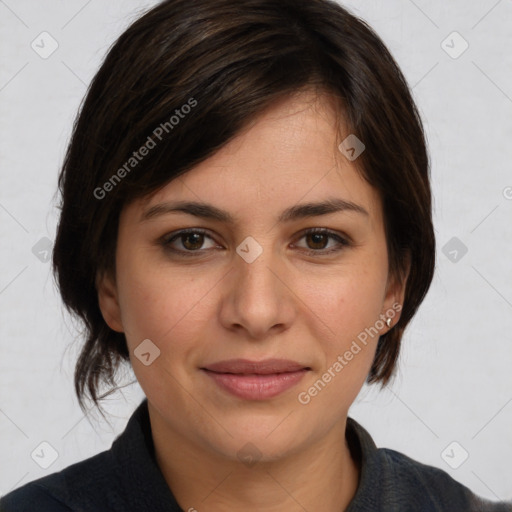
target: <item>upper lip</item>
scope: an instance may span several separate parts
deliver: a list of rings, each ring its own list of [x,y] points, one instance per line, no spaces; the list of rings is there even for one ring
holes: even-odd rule
[[[219,373],[248,374],[270,374],[292,372],[310,368],[307,366],[292,360],[278,359],[267,359],[259,361],[253,361],[245,359],[231,359],[210,364],[201,368],[211,371]]]

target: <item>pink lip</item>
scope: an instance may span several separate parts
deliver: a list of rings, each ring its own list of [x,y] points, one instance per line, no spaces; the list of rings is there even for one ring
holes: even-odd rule
[[[241,359],[234,359],[211,364],[201,369],[223,389],[240,398],[254,400],[262,400],[276,396],[280,394],[298,383],[310,368],[294,361],[279,359],[268,359],[260,362]]]

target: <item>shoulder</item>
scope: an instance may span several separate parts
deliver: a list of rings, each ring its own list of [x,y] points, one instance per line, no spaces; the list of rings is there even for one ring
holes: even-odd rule
[[[512,502],[492,502],[481,498],[440,468],[421,463],[398,451],[386,448],[377,448],[372,438],[365,428],[350,417],[347,422],[346,436],[353,456],[361,466],[360,482],[354,498],[348,511],[353,512],[360,512],[368,510],[378,510],[383,512],[394,511],[451,512],[455,511],[474,512],[512,512]]]
[[[81,510],[80,505],[84,503],[93,503],[109,494],[109,481],[111,481],[112,467],[110,451],[104,451],[94,456],[69,466],[61,471],[51,474],[28,483],[0,498],[0,512],[32,512],[36,510],[40,512],[68,512],[72,510]]]
[[[113,442],[111,448],[86,459],[68,466],[62,470],[30,482],[15,490],[0,499],[0,512],[18,512],[111,511],[122,512],[146,510],[169,510],[170,503],[174,510],[180,510],[169,488],[154,459],[150,423],[147,408],[147,400],[144,400],[131,416],[124,430]]]
[[[439,468],[425,464],[413,459],[406,455],[393,449],[385,448],[379,448],[377,451],[377,456],[388,469],[391,476],[397,481],[404,484],[411,483],[427,488],[440,485],[443,488],[453,488],[461,490],[465,487],[456,481],[447,473]]]
[[[30,512],[36,510],[39,512],[69,512],[71,509],[56,498],[52,494],[45,486],[37,481],[33,481],[11,492],[0,499],[0,512]]]
[[[434,511],[464,510],[468,512],[512,512],[512,503],[507,504],[503,502],[499,503],[486,500],[476,495],[468,488],[453,478],[446,472],[439,468],[422,463],[411,458],[404,454],[391,449],[379,448],[376,453],[378,458],[382,460],[382,465],[386,467],[384,485],[389,487],[397,497],[402,496],[407,498],[409,502],[420,504]]]

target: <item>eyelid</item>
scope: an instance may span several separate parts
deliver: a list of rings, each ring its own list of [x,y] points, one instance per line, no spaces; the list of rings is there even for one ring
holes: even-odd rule
[[[315,249],[299,248],[302,252],[309,255],[320,256],[338,252],[345,248],[353,245],[353,242],[349,236],[344,233],[337,232],[327,228],[319,227],[314,227],[310,228],[306,228],[299,232],[294,240],[300,240],[309,234],[321,234],[327,236],[329,239],[337,241],[338,247],[327,249]],[[197,233],[201,234],[215,242],[215,238],[210,233],[209,229],[199,228],[185,228],[169,233],[160,238],[158,242],[168,251],[178,255],[190,256],[201,255],[211,249],[184,250],[171,248],[170,243],[180,238],[180,236],[192,233]],[[291,245],[294,246],[295,242]]]
[[[212,240],[215,241],[214,237],[211,235],[209,230],[202,228],[186,228],[168,233],[161,237],[157,242],[161,244],[165,247],[170,247],[171,241],[177,240],[181,236],[192,233],[199,233]],[[191,251],[175,250],[175,252],[186,253],[199,253],[205,249],[199,249],[201,250]]]
[[[308,255],[316,255],[318,256],[327,255],[339,252],[345,248],[353,245],[351,238],[345,234],[326,228],[314,227],[312,228],[307,228],[299,233],[297,240],[299,240],[310,234],[321,234],[326,236],[332,240],[333,239],[337,241],[337,247],[326,249],[321,249],[315,250],[316,249],[299,248]]]
[[[346,233],[322,227],[312,227],[310,228],[306,228],[298,233],[298,238],[302,238],[304,236],[308,234],[315,233],[324,234],[330,236],[334,238],[339,238],[348,244],[349,243],[353,243],[353,240]]]

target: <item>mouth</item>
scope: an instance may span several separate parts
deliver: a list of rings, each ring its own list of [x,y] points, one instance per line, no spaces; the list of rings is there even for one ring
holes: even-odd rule
[[[283,373],[294,372],[305,369],[311,370],[311,368],[296,361],[281,359],[268,359],[260,361],[253,361],[245,359],[231,359],[210,364],[201,369],[218,373],[241,374],[251,374],[260,375],[279,374]]]
[[[262,400],[271,398],[279,395],[297,384],[311,368],[295,361],[280,359],[269,359],[261,361],[253,361],[242,359],[232,359],[211,364],[199,369],[218,385],[220,389],[242,399],[251,400]]]

